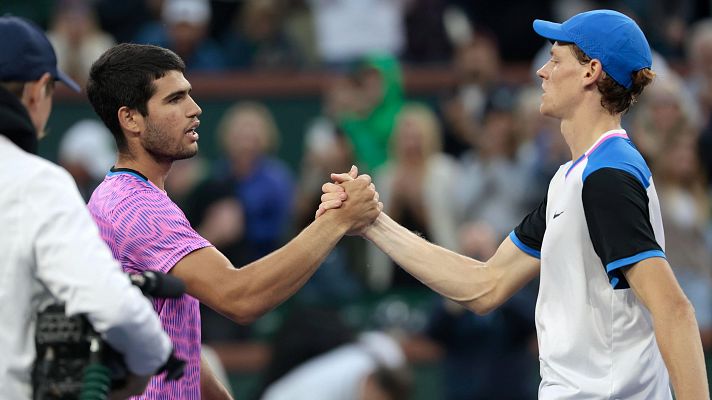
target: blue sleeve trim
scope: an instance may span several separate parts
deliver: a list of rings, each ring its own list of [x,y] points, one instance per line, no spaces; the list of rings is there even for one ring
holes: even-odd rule
[[[541,252],[534,249],[528,246],[521,241],[516,235],[514,231],[510,231],[509,237],[516,246],[525,253],[538,259],[541,259]]]
[[[648,250],[650,251],[645,251],[632,256],[617,260],[610,263],[606,266],[606,270],[609,274],[613,271],[622,267],[629,265],[634,264],[648,258],[658,257],[662,258],[666,258],[665,253],[660,250]]]

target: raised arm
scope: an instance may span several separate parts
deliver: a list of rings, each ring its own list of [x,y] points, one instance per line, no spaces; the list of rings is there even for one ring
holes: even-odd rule
[[[350,231],[359,231],[374,220],[380,212],[377,196],[368,176],[350,182],[346,189],[351,201],[341,209],[315,221],[283,247],[268,255],[239,269],[234,268],[226,257],[211,246],[197,250],[184,257],[172,268],[171,273],[186,282],[187,292],[210,307],[239,323],[247,324],[277,306],[296,292],[309,278],[344,234]]]
[[[364,229],[362,235],[376,245],[405,270],[429,287],[442,295],[460,303],[478,314],[485,314],[503,303],[539,273],[539,260],[523,251],[508,238],[499,246],[494,256],[485,262],[472,259],[431,243],[403,227],[382,212],[373,224]],[[342,185],[346,184],[356,176],[357,171],[353,169],[347,174],[331,174],[336,183],[324,183],[322,202],[316,215],[318,220],[329,215],[332,209],[348,205],[351,199],[344,200],[344,189]],[[527,220],[536,218],[540,210],[535,210]]]
[[[429,242],[398,224],[382,212],[374,223],[364,231],[363,236],[374,243],[400,266],[416,278],[435,291],[465,306],[478,314],[488,313],[503,303],[539,273],[539,260],[523,252],[508,238],[500,245],[494,256],[485,262],[479,261],[456,253]]]

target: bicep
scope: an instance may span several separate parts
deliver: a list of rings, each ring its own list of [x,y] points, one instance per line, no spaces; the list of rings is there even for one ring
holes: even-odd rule
[[[507,237],[500,246],[492,258],[487,261],[486,265],[491,268],[498,277],[500,282],[498,292],[502,303],[508,299],[517,291],[523,287],[538,275],[540,271],[540,260],[537,258],[525,252],[516,245],[509,236]]]
[[[229,282],[234,282],[234,275],[236,270],[225,256],[213,247],[205,247],[196,250],[186,255],[175,264],[170,270],[170,274],[182,280],[185,284],[187,293],[213,309],[220,311]]]
[[[628,268],[623,269],[625,277],[636,296],[648,309],[654,315],[658,315],[671,307],[687,302],[687,298],[676,279],[672,270],[666,259],[659,257],[654,257],[645,259]]]

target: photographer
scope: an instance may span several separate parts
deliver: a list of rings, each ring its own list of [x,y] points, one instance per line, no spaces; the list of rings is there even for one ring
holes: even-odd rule
[[[131,374],[121,392],[111,393],[116,399],[142,393],[150,377],[166,362],[171,351],[171,344],[150,304],[122,273],[93,222],[70,175],[59,167],[36,156],[38,138],[42,137],[45,125],[51,111],[54,82],[59,80],[78,92],[78,85],[57,69],[56,55],[50,43],[40,29],[26,20],[5,16],[0,20],[0,85],[0,322],[0,379],[0,399],[28,399],[32,397],[31,373],[36,351],[34,341],[37,312],[52,302],[64,302],[68,315],[85,314],[93,326],[113,348],[122,354]]]

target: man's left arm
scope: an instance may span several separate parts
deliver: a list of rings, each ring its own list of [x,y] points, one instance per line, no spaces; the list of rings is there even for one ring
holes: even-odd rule
[[[699,330],[694,310],[678,283],[669,264],[664,258],[652,257],[641,261],[634,266],[624,271],[626,279],[639,300],[647,307],[652,316],[656,340],[670,375],[677,400],[696,399],[709,399],[709,393],[704,359]]]
[[[201,389],[201,399],[208,400],[232,400],[233,398],[227,389],[217,378],[210,367],[205,357],[201,355],[200,377]]]
[[[650,203],[646,186],[651,184],[633,173],[617,168],[603,168],[590,173],[585,180],[582,191],[582,200],[587,223],[594,250],[600,258],[614,290],[632,288],[638,299],[651,313],[655,337],[667,368],[678,400],[699,399],[709,399],[707,380],[700,335],[693,307],[683,292],[676,279],[655,234],[651,219]]]

